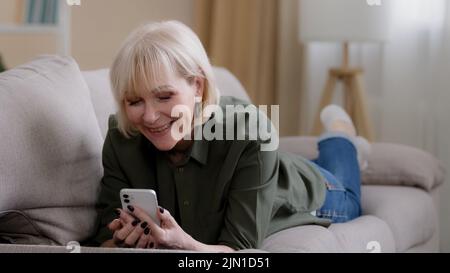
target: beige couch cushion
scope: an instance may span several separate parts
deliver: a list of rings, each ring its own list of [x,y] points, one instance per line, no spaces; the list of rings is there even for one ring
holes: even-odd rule
[[[109,69],[99,69],[101,70],[83,71],[82,74],[89,88],[92,101],[98,122],[103,138],[105,137],[108,129],[108,122],[109,116],[117,111],[117,106],[112,93],[109,77]]]
[[[423,190],[418,188],[397,186],[362,186],[362,207],[364,215],[368,214],[376,216],[386,222],[389,226],[395,239],[397,252],[402,252],[414,246],[422,244],[429,240],[435,233],[437,229],[437,214],[431,196]]]
[[[429,153],[419,149],[401,144],[381,143],[373,143],[372,150],[368,164],[368,168],[363,171],[362,178],[364,184],[393,185],[420,187],[428,191],[444,182],[444,167],[436,158]]]
[[[332,224],[329,229],[335,236],[341,247],[343,252],[356,252],[369,253],[378,250],[383,253],[388,253],[395,252],[396,250],[394,237],[387,223],[377,217],[369,215],[365,215],[345,223]],[[378,244],[379,248],[372,247],[374,244]]]
[[[68,57],[42,56],[32,62],[0,74],[0,155],[0,211],[18,210],[25,214],[21,216],[16,213],[0,216],[0,233],[19,243],[37,242],[29,238],[39,232],[52,243],[63,244],[73,240],[83,240],[92,233],[96,216],[94,205],[102,172],[101,157],[102,139],[90,98],[88,88],[75,61]],[[33,228],[28,220],[33,221],[37,228]],[[2,225],[2,219],[8,223]],[[42,239],[43,244],[49,242]]]
[[[270,252],[289,252],[293,253],[314,252],[318,253],[323,252],[342,252],[342,249],[333,233],[328,229],[324,227],[316,225],[304,225],[283,230],[269,236],[262,244],[261,249]]]
[[[251,101],[247,93],[242,85],[238,79],[228,70],[224,68],[220,67],[213,67],[213,70],[218,88],[221,96],[233,96],[242,100]]]

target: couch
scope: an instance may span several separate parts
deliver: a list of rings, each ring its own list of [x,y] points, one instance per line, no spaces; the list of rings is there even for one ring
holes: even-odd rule
[[[85,246],[85,242],[94,232],[96,215],[95,202],[102,174],[101,151],[104,138],[106,134],[108,117],[116,108],[109,85],[108,70],[80,71],[76,61],[69,57],[47,55],[0,74],[0,252],[168,252],[164,250],[109,249]],[[327,228],[311,225],[290,228],[268,236],[260,248],[248,251],[265,252],[439,252],[439,191],[444,180],[444,170],[440,162],[427,152],[406,145],[387,143],[373,143],[368,168],[362,172],[362,202],[363,216],[344,224],[334,224]],[[317,154],[316,137],[294,137],[280,138],[280,149],[312,158]],[[226,69],[214,67],[215,73],[221,93],[249,99],[244,89],[237,79]]]

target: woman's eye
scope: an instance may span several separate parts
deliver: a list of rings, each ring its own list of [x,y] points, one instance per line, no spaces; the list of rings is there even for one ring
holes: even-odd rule
[[[170,96],[161,96],[160,95],[159,100],[164,101],[166,101],[170,99],[172,97]]]
[[[140,99],[136,100],[128,100],[128,105],[133,106],[137,105],[143,101]]]

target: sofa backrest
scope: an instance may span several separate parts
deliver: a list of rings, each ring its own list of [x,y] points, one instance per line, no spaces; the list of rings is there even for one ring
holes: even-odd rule
[[[83,71],[82,73],[87,84],[90,90],[91,97],[95,112],[102,135],[104,138],[106,135],[109,115],[116,112],[117,108],[115,101],[112,94],[109,76],[109,69],[98,69],[100,70]],[[241,99],[250,100],[244,88],[237,78],[232,73],[226,69],[221,67],[212,67],[216,78],[216,81],[220,94],[224,96],[234,96]]]
[[[0,74],[0,236],[16,243],[40,243],[63,244],[73,240],[81,241],[87,238],[94,231],[96,218],[95,205],[102,173],[101,152],[103,141],[92,105],[89,91],[77,64],[72,58],[55,56],[42,56],[33,61]]]
[[[99,70],[83,71],[82,74],[89,88],[92,102],[97,119],[98,124],[103,138],[105,138],[108,128],[108,120],[109,116],[117,111],[117,106],[113,97],[109,77],[109,69],[101,69]]]

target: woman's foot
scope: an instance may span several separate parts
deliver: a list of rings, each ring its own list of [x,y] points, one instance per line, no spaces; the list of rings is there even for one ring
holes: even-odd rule
[[[326,132],[334,132],[343,133],[347,135],[351,139],[355,146],[357,150],[357,156],[359,164],[361,170],[367,168],[368,163],[368,159],[370,152],[371,146],[369,142],[364,138],[360,136],[356,136],[356,130],[352,121],[348,114],[339,106],[332,104],[325,107],[321,112],[320,116],[321,120]]]
[[[320,116],[321,120],[324,127],[327,132],[341,132],[346,134],[351,137],[356,137],[356,130],[351,119],[342,107],[335,105],[331,104],[322,109]]]
[[[368,166],[368,160],[370,153],[371,149],[371,145],[368,141],[368,140],[361,136],[357,136],[354,140],[355,145],[357,149],[358,155],[358,160],[360,168],[360,170],[365,170]]]

